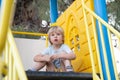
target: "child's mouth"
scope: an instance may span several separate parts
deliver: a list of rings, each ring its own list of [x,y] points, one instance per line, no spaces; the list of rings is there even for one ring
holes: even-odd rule
[[[56,41],[58,41],[58,39],[53,40]]]

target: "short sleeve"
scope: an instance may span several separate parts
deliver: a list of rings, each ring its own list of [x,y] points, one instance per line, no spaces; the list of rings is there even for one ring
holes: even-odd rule
[[[47,48],[44,50],[43,50],[42,54],[47,55],[49,54],[49,47]]]
[[[68,53],[71,53],[73,51],[69,48],[70,47],[64,44],[62,47],[62,50]]]

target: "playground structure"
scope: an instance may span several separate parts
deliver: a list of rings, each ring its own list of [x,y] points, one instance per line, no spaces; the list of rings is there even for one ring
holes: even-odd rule
[[[64,29],[65,33],[65,43],[69,45],[70,47],[75,53],[77,57],[74,61],[72,61],[73,68],[75,69],[75,72],[87,73],[91,73],[94,80],[118,80],[118,73],[116,67],[115,59],[111,40],[111,36],[110,32],[114,33],[120,40],[120,33],[107,23],[107,15],[106,11],[105,0],[98,1],[94,0],[75,0],[69,8],[58,18],[57,9],[56,6],[57,0],[50,0],[51,20],[51,26],[60,26]],[[1,7],[0,22],[0,53],[1,57],[0,62],[0,77],[6,76],[4,80],[27,80],[27,77],[22,65],[18,51],[13,38],[12,33],[9,27],[10,25],[10,20],[12,19],[12,15],[14,11],[14,1],[12,0],[5,0],[1,2],[2,9]],[[41,35],[47,37],[47,35],[45,34],[39,34],[35,33],[32,35],[37,35],[37,36]],[[29,35],[32,33],[23,33]],[[53,9],[53,7],[56,8],[56,9]],[[3,53],[4,55],[1,54]]]

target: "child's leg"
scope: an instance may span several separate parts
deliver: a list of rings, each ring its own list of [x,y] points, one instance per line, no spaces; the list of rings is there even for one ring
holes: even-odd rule
[[[47,63],[46,66],[46,71],[50,72],[49,71],[55,72],[53,71],[55,71],[55,67],[53,63],[51,62],[49,63]]]
[[[38,71],[43,68],[46,64],[46,62],[36,62],[36,63],[32,68],[31,70],[34,71]]]
[[[68,72],[73,71],[73,68],[71,64],[70,60],[63,60],[63,62],[65,66],[66,71]]]

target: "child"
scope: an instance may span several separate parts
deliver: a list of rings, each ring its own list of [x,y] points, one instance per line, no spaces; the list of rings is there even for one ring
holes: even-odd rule
[[[49,71],[54,71],[56,70],[62,72],[66,72],[73,71],[73,69],[71,65],[70,60],[72,60],[76,58],[75,54],[73,52],[68,46],[64,44],[64,32],[62,28],[57,26],[53,27],[51,27],[48,32],[48,38],[51,45],[41,53],[37,55],[34,57],[34,61],[36,62],[36,66],[35,64],[34,68],[32,68],[33,71],[37,71],[44,67],[46,64],[46,70]]]

